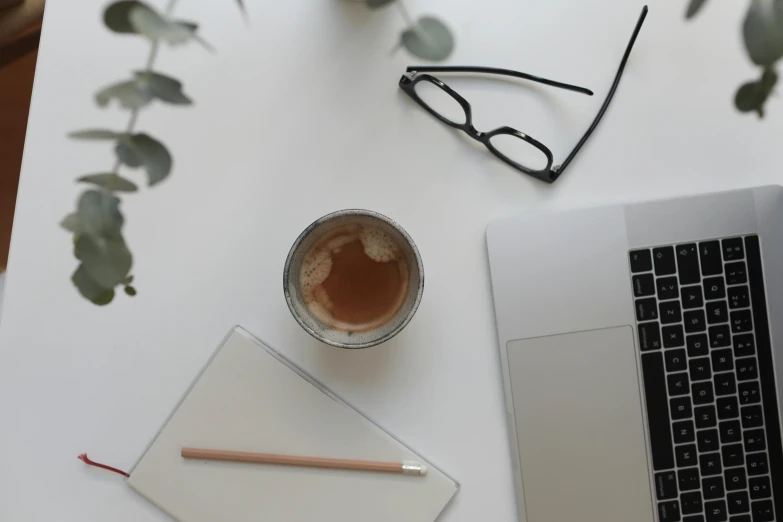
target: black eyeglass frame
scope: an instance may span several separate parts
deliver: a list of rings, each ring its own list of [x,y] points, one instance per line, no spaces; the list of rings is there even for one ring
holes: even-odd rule
[[[406,68],[406,73],[400,78],[399,87],[429,113],[447,125],[463,131],[471,137],[483,144],[497,157],[512,167],[547,183],[552,183],[560,177],[597,126],[613,97],[636,39],[648,12],[648,7],[644,5],[610,89],[598,113],[580,140],[562,163],[553,167],[554,157],[550,149],[534,138],[511,127],[503,126],[488,132],[480,132],[472,125],[472,109],[470,103],[445,83],[427,72],[490,74],[515,77],[588,95],[594,95],[589,89],[507,69],[470,66],[410,66]],[[494,147],[490,140],[497,135],[511,135],[523,140],[543,153],[547,160],[546,167],[539,169],[532,169],[516,162],[503,154]],[[445,92],[458,102],[465,112],[465,123],[459,123],[450,120],[429,106],[418,94],[415,89],[416,84],[423,81],[431,83]]]

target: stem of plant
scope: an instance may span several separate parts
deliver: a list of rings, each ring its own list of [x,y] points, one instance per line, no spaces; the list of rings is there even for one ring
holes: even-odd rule
[[[415,27],[416,24],[414,20],[411,16],[404,4],[402,0],[397,0],[396,4],[398,7],[402,17],[405,21],[408,26]]]

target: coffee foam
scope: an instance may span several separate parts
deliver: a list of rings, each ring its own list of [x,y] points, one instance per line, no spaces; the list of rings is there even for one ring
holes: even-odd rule
[[[359,239],[367,256],[377,262],[389,262],[399,258],[400,253],[399,247],[392,237],[383,231],[376,228],[362,225],[349,225],[330,232],[318,241],[304,256],[300,270],[299,284],[304,302],[315,316],[322,322],[344,330],[365,330],[380,325],[376,324],[362,326],[344,324],[332,317],[329,311],[330,303],[328,296],[321,286],[326,280],[332,271],[332,252],[338,251],[342,246]],[[402,294],[401,299],[407,294],[407,279],[406,281],[406,291]],[[381,324],[387,322],[391,317],[382,319]]]

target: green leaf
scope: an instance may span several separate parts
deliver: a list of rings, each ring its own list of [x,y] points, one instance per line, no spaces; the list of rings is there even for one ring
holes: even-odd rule
[[[132,264],[132,256],[120,234],[112,236],[98,237],[83,234],[76,239],[75,250],[76,257],[81,261],[85,271],[90,278],[104,288],[113,288],[121,283],[130,271]]]
[[[394,0],[365,0],[367,6],[371,8],[377,8],[382,7],[393,2]]]
[[[746,49],[752,61],[761,66],[769,66],[783,56],[783,2],[776,0],[752,0],[743,23],[743,33]]]
[[[420,58],[433,61],[441,61],[447,59],[453,50],[454,42],[453,36],[447,26],[439,20],[433,17],[426,16],[419,19],[415,25],[405,30],[401,35],[401,44],[410,52],[414,55]]]
[[[153,186],[164,180],[170,173],[173,161],[171,155],[163,144],[147,134],[142,133],[122,137],[115,148],[118,157],[122,163],[130,167],[135,168],[143,165],[147,173],[149,186]]]
[[[123,286],[124,285],[129,285],[133,282],[134,278],[133,274],[128,276],[122,281]]]
[[[103,129],[89,129],[91,130],[76,131],[69,134],[69,137],[76,139],[91,140],[114,140],[122,136],[122,133]]]
[[[80,234],[84,231],[82,222],[81,218],[78,213],[72,213],[67,216],[60,222],[60,226],[65,229],[75,234]]]
[[[696,15],[706,2],[706,0],[691,0],[688,6],[686,13],[686,19],[690,19]]]
[[[114,84],[107,87],[96,93],[96,103],[102,107],[106,106],[113,98],[118,100],[122,107],[133,110],[142,108],[148,104],[153,98],[153,94],[142,84],[134,80]]]
[[[778,79],[777,75],[773,70],[768,68],[764,72],[760,80],[743,84],[738,90],[735,96],[735,105],[740,112],[748,112],[755,111],[761,119],[764,115],[764,105],[772,91]]]
[[[137,32],[130,23],[129,16],[131,9],[135,7],[140,7],[149,9],[150,8],[141,2],[133,0],[125,0],[111,3],[104,12],[104,24],[111,30],[120,33],[135,33]]]
[[[124,290],[127,295],[132,297],[137,295],[137,293],[136,289],[132,286],[126,286],[125,285]]]
[[[123,217],[119,210],[119,199],[104,192],[95,190],[87,190],[81,195],[77,205],[79,217],[81,221],[81,234],[89,235],[97,237],[104,237],[120,234],[124,221]]]
[[[101,173],[81,177],[76,181],[87,183],[91,183],[104,188],[109,191],[122,192],[135,192],[139,189],[134,183],[114,173]]]
[[[95,304],[100,306],[108,304],[113,300],[114,294],[114,290],[110,288],[104,288],[93,279],[89,275],[83,265],[80,265],[72,276],[71,280],[83,296]]]
[[[169,18],[161,14],[149,7],[144,5],[130,7],[128,18],[131,26],[139,33],[145,36],[152,41],[162,40],[172,45],[178,45],[186,43],[193,39],[195,39],[208,46],[208,44],[196,37],[196,26],[188,22],[170,20]]]
[[[191,105],[193,101],[182,92],[182,83],[174,78],[158,73],[150,71],[139,71],[134,73],[136,78],[136,83],[156,98],[168,103],[180,105]]]

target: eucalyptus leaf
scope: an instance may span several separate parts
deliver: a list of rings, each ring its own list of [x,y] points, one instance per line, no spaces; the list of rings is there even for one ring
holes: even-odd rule
[[[134,278],[134,276],[133,275],[129,275],[123,280],[121,284],[125,285],[129,285],[133,282]]]
[[[195,29],[191,24],[171,20],[152,9],[143,5],[130,8],[128,17],[131,25],[137,32],[145,36],[152,41],[162,40],[172,45],[178,45],[186,43],[195,37]]]
[[[114,296],[114,290],[111,288],[105,288],[92,279],[82,264],[77,269],[71,277],[73,283],[84,297],[97,305],[105,305],[111,302]]]
[[[688,6],[686,13],[686,18],[689,19],[695,16],[704,5],[706,2],[706,0],[691,0]]]
[[[90,183],[101,187],[111,192],[135,192],[139,189],[133,182],[114,173],[101,173],[97,174],[89,175],[80,178],[76,181],[87,183]]]
[[[121,283],[130,271],[132,264],[132,257],[121,235],[117,234],[112,236],[98,237],[87,235],[82,235],[77,238],[75,246],[76,257],[80,260],[88,276],[101,286],[105,288],[113,288]]]
[[[142,85],[152,96],[168,103],[182,105],[191,105],[193,101],[182,92],[182,83],[174,78],[158,73],[150,71],[138,71],[134,73],[138,84]]]
[[[96,103],[102,107],[106,106],[113,98],[118,100],[122,107],[133,110],[142,108],[148,104],[153,98],[153,93],[143,84],[135,80],[131,80],[111,85],[99,91],[96,95]]]
[[[764,105],[772,91],[777,81],[778,77],[773,70],[768,68],[764,72],[760,80],[746,83],[739,88],[735,96],[735,105],[740,112],[748,112],[755,111],[761,119],[764,115]]]
[[[129,296],[133,297],[137,295],[137,292],[134,286],[125,286],[124,289],[125,293]]]
[[[87,190],[80,197],[77,205],[79,218],[81,219],[81,234],[102,237],[120,234],[124,221],[123,217],[119,210],[119,199],[104,192],[96,190]]]
[[[365,0],[367,6],[371,8],[377,8],[382,7],[395,1],[396,0]]]
[[[164,180],[170,173],[173,161],[171,155],[162,143],[146,134],[142,133],[123,137],[118,143],[115,149],[119,160],[130,167],[135,168],[143,165],[147,173],[149,186],[153,186]]]
[[[122,0],[111,4],[104,10],[104,24],[111,30],[120,33],[135,33],[137,32],[130,22],[129,15],[132,8],[138,7],[150,9],[150,8],[141,2],[133,0]]]
[[[120,133],[113,131],[101,129],[89,129],[91,130],[76,131],[69,134],[69,137],[76,139],[91,140],[114,140],[123,135]]]
[[[83,231],[83,227],[81,218],[78,213],[72,213],[67,216],[60,222],[60,226],[65,229],[75,234],[81,234]]]
[[[414,26],[410,27],[401,33],[401,44],[410,52],[414,55],[420,58],[433,61],[441,61],[446,59],[452,53],[454,46],[454,39],[451,32],[445,24],[436,18],[428,16],[424,16],[419,19]]]
[[[761,66],[769,66],[783,56],[783,2],[779,0],[752,0],[743,23],[743,34],[746,48],[752,61]]]

